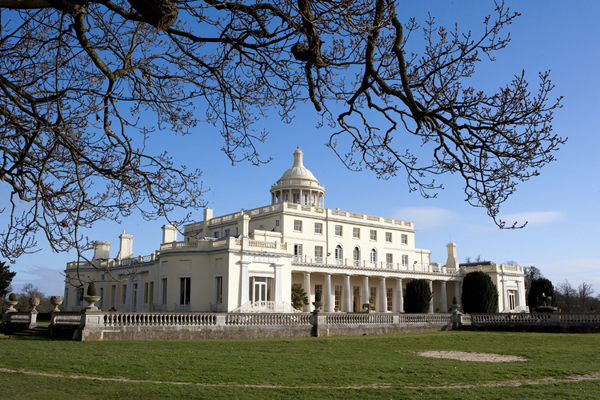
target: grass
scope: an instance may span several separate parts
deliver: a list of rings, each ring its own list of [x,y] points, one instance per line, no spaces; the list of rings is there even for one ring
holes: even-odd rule
[[[226,398],[388,398],[467,398],[471,399],[520,398],[600,398],[600,379],[561,383],[564,377],[600,373],[600,335],[481,332],[436,332],[438,333],[379,336],[258,340],[76,342],[31,338],[0,338],[0,368],[62,375],[135,380],[147,382],[99,381],[0,372],[0,383],[4,398],[33,398],[43,392],[45,398]],[[452,350],[519,355],[529,357],[530,361],[507,363],[479,363],[419,357],[415,352],[425,350]],[[529,384],[550,377],[555,383]],[[515,388],[508,383],[514,381],[526,384]]]

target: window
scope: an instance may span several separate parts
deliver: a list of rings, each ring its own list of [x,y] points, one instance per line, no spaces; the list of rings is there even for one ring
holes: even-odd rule
[[[147,283],[144,283],[144,295],[143,293],[144,300],[144,304],[148,304],[148,295],[149,283],[145,282]]]
[[[356,239],[360,239],[360,228],[358,228],[354,227],[353,230],[353,238]]]
[[[340,225],[335,225],[335,236],[343,236],[343,227]]]
[[[370,287],[370,292],[369,303],[375,305],[377,294],[377,288],[375,287]]]
[[[393,266],[393,254],[391,253],[387,253],[386,256],[386,264],[387,268],[392,268]]]
[[[403,267],[408,267],[409,262],[408,257],[408,255],[402,255],[402,263]]]
[[[387,302],[387,311],[392,311],[393,303],[393,288],[386,288],[386,292],[387,296],[386,300]]]
[[[336,310],[338,310],[340,309],[341,297],[342,288],[340,285],[336,285],[335,288],[335,301],[334,305]]]
[[[294,231],[297,232],[302,232],[302,221],[300,220],[294,220]]]
[[[370,257],[371,267],[376,267],[377,265],[377,251],[376,249],[372,249],[370,253]]]
[[[222,298],[223,280],[222,276],[219,276],[215,277],[215,303],[218,304],[222,304]]]
[[[314,233],[317,234],[322,234],[323,232],[323,227],[322,223],[315,223],[314,228]]]
[[[230,235],[230,229],[226,229],[225,232],[225,237],[231,236]]]
[[[300,194],[298,193],[293,193],[293,203],[297,203],[296,204],[300,203]]]
[[[356,246],[353,251],[353,258],[354,266],[360,266],[361,259],[360,248],[357,246]]]
[[[280,226],[280,220],[278,219],[276,220],[275,221],[275,226],[278,227]]]
[[[214,231],[214,236],[217,240],[219,237],[219,232],[217,231],[215,233]]]
[[[122,285],[122,304],[126,304],[127,296],[127,285],[125,284],[126,285]]]
[[[182,277],[184,278],[180,278],[180,291],[179,304],[182,305],[189,305],[190,303],[190,298],[191,278],[189,277]]]
[[[406,234],[402,234],[401,237],[401,243],[405,245],[409,244],[408,243],[408,235]]]
[[[370,240],[375,241],[377,240],[377,231],[375,230],[370,230]]]
[[[83,305],[84,289],[82,288],[78,288],[76,292],[75,305],[76,306],[81,306]]]
[[[316,284],[315,287],[315,296],[317,293],[321,295],[321,301],[324,301],[323,296],[322,285],[318,284]]]
[[[391,243],[392,241],[392,233],[390,232],[386,232],[385,235],[386,241],[387,243]]]
[[[343,250],[341,246],[342,245],[337,245],[335,249],[335,254],[336,264],[338,265],[342,265],[343,259]]]
[[[322,263],[323,259],[323,247],[321,246],[315,246],[315,255],[314,253],[316,263]]]
[[[162,278],[161,281],[161,288],[162,294],[161,299],[162,305],[166,305],[167,303],[167,278]]]
[[[294,261],[302,261],[303,251],[303,249],[302,244],[294,244]]]
[[[116,304],[117,290],[117,285],[112,285],[111,288],[111,308],[114,308]]]

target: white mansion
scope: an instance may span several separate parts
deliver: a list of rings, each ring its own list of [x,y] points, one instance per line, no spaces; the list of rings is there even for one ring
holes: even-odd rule
[[[110,242],[97,241],[92,264],[72,262],[67,264],[64,300],[65,310],[79,310],[83,305],[84,287],[77,288],[76,267],[86,280],[93,280],[102,299],[98,304],[103,310],[134,311],[179,311],[214,312],[291,311],[291,285],[301,285],[313,303],[316,293],[321,293],[325,311],[357,312],[362,310],[362,304],[372,302],[378,312],[403,312],[403,289],[411,279],[426,279],[434,293],[429,312],[447,312],[454,296],[460,302],[461,283],[465,272],[481,270],[490,275],[498,289],[500,310],[512,310],[525,304],[524,275],[521,267],[485,263],[458,265],[455,243],[447,244],[447,260],[445,265],[430,262],[431,251],[415,248],[415,228],[413,222],[324,208],[325,188],[303,164],[303,154],[298,148],[294,153],[294,163],[271,188],[271,205],[214,218],[212,209],[204,209],[204,221],[184,226],[183,241],[177,241],[178,232],[174,226],[164,225],[160,248],[152,255],[135,257],[132,250],[133,235],[120,235],[120,248],[116,258],[110,258]],[[305,306],[304,311],[311,311],[313,306]]]

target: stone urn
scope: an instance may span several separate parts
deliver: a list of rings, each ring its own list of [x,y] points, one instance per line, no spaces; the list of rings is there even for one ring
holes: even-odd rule
[[[314,312],[320,312],[321,310],[322,305],[323,307],[323,302],[321,301],[316,301],[312,303],[315,308]]]
[[[363,303],[362,308],[363,306],[363,311],[367,313],[369,313],[371,309],[371,304],[369,303]]]
[[[9,307],[5,312],[8,313],[14,312],[18,312],[18,310],[14,308],[18,303],[18,301],[14,301],[8,300],[6,302],[7,305],[8,303]]]
[[[101,296],[84,296],[84,300],[88,303],[88,306],[85,307],[85,310],[92,311],[101,311],[95,305],[95,303],[99,301],[101,298]]]
[[[29,303],[32,308],[31,310],[32,314],[33,312],[37,313],[36,307],[40,304],[40,299],[36,297],[33,297],[29,299]]]
[[[58,312],[60,311],[59,307],[62,305],[63,301],[63,297],[61,296],[51,296],[50,299],[51,304],[55,307],[53,311],[54,312]]]

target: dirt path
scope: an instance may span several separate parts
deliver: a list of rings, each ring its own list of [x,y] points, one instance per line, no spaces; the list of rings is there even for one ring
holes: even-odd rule
[[[122,377],[115,378],[99,377],[76,375],[65,375],[23,370],[16,370],[5,368],[0,368],[0,373],[12,373],[57,378],[117,382],[182,385],[190,385],[212,387],[236,387],[259,388],[286,389],[361,389],[369,388],[372,389],[380,389],[390,388],[397,385],[387,384],[360,385],[344,386],[299,386],[259,385],[232,383],[216,383],[216,384],[197,382],[186,382],[143,380],[130,379]],[[426,386],[404,387],[407,389],[464,389],[480,387],[515,387],[525,385],[536,385],[560,383],[574,382],[592,380],[600,380],[600,371],[595,373],[586,375],[573,375],[560,378],[546,378],[534,380],[521,380],[498,382],[481,383],[465,385]]]

